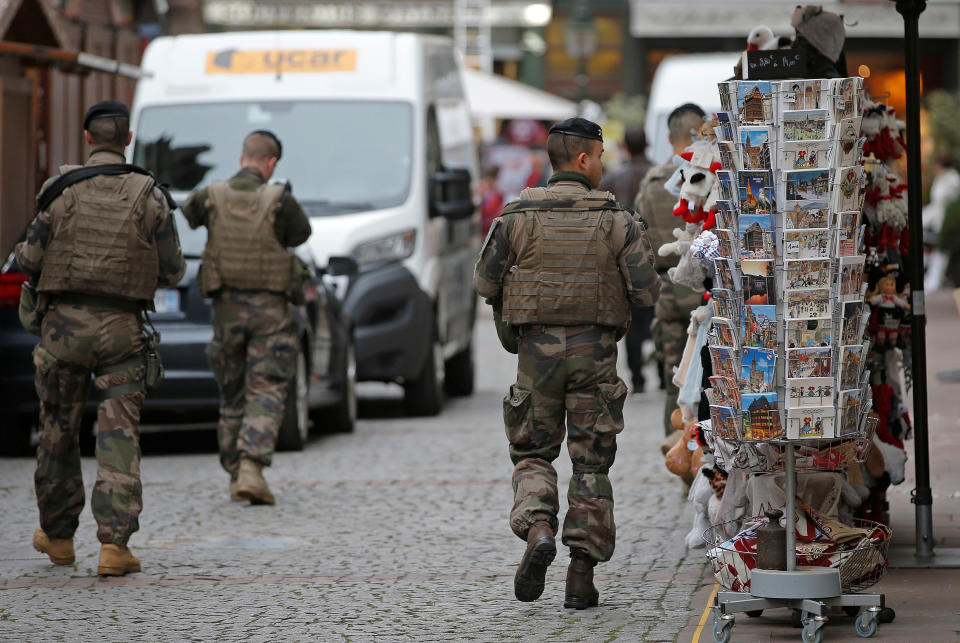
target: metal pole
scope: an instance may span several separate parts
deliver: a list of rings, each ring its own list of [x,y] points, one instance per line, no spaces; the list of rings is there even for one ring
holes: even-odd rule
[[[908,220],[910,245],[909,258],[909,272],[912,300],[911,304],[912,320],[911,332],[912,344],[912,358],[913,388],[914,438],[916,484],[911,500],[916,506],[916,556],[921,557],[933,556],[932,509],[932,491],[930,485],[927,400],[925,325],[926,321],[923,282],[923,256],[921,202],[921,170],[919,101],[920,97],[920,76],[918,66],[918,28],[919,16],[926,8],[926,0],[896,0],[896,9],[903,16],[905,40],[906,111],[907,145]]]
[[[786,571],[795,571],[796,563],[796,527],[795,510],[796,488],[795,459],[794,445],[788,442],[785,447],[785,492],[786,500],[785,504],[786,536]]]

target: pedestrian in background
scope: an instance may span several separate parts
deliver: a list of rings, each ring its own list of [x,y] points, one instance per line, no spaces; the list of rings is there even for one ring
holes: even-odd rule
[[[499,167],[494,165],[488,165],[483,168],[482,175],[482,179],[480,183],[481,203],[481,232],[483,237],[485,237],[494,218],[498,217],[503,207],[503,196],[497,187],[497,182],[499,175]]]
[[[635,202],[640,185],[652,164],[646,156],[646,138],[642,126],[631,126],[625,132],[624,143],[629,159],[617,172],[605,174],[599,189],[612,192],[619,203],[632,207]],[[653,314],[653,306],[636,306],[631,309],[631,323],[625,339],[628,366],[631,372],[633,393],[642,393],[645,387],[645,378],[643,372],[643,343],[651,337],[650,330]]]
[[[253,504],[274,504],[275,498],[262,474],[262,468],[270,466],[285,408],[287,385],[294,372],[298,349],[291,312],[293,254],[286,249],[303,243],[312,233],[309,220],[287,186],[267,184],[281,156],[283,146],[272,132],[257,129],[243,139],[240,171],[226,182],[217,182],[190,194],[182,210],[192,228],[205,225],[209,232],[202,259],[201,289],[213,299],[211,316],[214,334],[206,352],[220,390],[219,453],[221,465],[230,474],[230,500],[248,500]]]
[[[623,428],[623,403],[628,389],[616,373],[617,341],[628,329],[630,305],[652,305],[660,289],[644,227],[608,193],[595,190],[602,176],[602,133],[598,124],[576,117],[553,125],[547,143],[551,164],[556,170],[546,188],[526,188],[519,199],[507,205],[481,250],[475,274],[476,289],[511,328],[519,331],[517,346],[504,345],[519,354],[517,379],[502,403],[513,465],[514,504],[510,516],[511,529],[528,543],[515,575],[514,589],[517,600],[534,601],[543,593],[546,569],[555,557],[559,507],[556,471],[551,463],[559,456],[566,426],[568,451],[573,464],[562,541],[570,550],[564,606],[582,609],[598,604],[598,593],[593,583],[593,566],[611,558],[615,542],[612,489],[608,474],[616,453],[616,436]]]
[[[112,100],[99,102],[88,110],[83,123],[85,140],[91,151],[85,166],[61,167],[62,174],[45,182],[38,197],[38,212],[16,250],[16,260],[39,295],[37,314],[42,315],[39,331],[41,340],[34,350],[35,384],[40,403],[39,438],[35,484],[40,521],[32,544],[55,564],[68,565],[75,561],[73,538],[85,500],[78,438],[91,377],[101,400],[98,407],[96,449],[98,471],[90,499],[101,547],[98,565],[99,575],[118,576],[141,570],[141,564],[128,547],[129,537],[138,530],[142,499],[140,472],[139,421],[146,388],[159,382],[160,372],[155,353],[154,336],[144,334],[144,309],[152,307],[156,288],[175,286],[184,275],[185,265],[170,209],[176,205],[148,172],[125,164],[124,150],[131,141],[128,106]]]
[[[663,287],[655,307],[652,334],[666,384],[666,400],[663,423],[666,436],[670,436],[674,430],[669,418],[677,405],[679,389],[672,381],[674,367],[679,365],[685,345],[691,312],[700,305],[703,292],[672,282],[667,274],[668,269],[677,265],[679,257],[675,255],[661,256],[657,255],[656,268],[662,281]],[[648,233],[655,252],[663,245],[674,241],[673,229],[685,225],[681,218],[672,215],[678,198],[667,191],[664,185],[678,167],[670,161],[650,169],[642,183],[635,204],[636,213],[648,224]],[[675,154],[681,154],[692,142],[691,130],[699,130],[705,116],[704,111],[695,104],[687,103],[673,110],[668,117],[668,136]]]

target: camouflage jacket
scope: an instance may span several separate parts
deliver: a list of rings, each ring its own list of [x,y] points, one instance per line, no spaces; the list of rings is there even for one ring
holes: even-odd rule
[[[676,165],[668,163],[650,168],[642,182],[634,205],[636,212],[648,225],[647,233],[654,251],[657,272],[662,275],[670,268],[676,266],[680,257],[674,254],[661,257],[657,252],[662,245],[675,241],[672,231],[677,227],[683,227],[683,220],[672,214],[678,199],[664,189],[664,184],[676,170]]]

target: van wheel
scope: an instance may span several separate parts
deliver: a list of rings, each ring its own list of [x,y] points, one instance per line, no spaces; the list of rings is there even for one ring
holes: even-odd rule
[[[350,433],[354,431],[357,415],[356,364],[355,349],[351,338],[346,350],[344,361],[344,370],[341,380],[343,384],[342,396],[335,406],[316,410],[313,414],[315,429],[319,429],[325,432],[344,433]]]
[[[278,451],[301,451],[307,442],[309,431],[308,391],[307,366],[306,357],[302,351],[298,351],[295,373],[293,378],[289,381],[285,405],[285,410],[276,445]]]
[[[445,368],[444,388],[447,395],[454,396],[469,396],[473,394],[475,376],[474,372],[473,345],[472,340],[466,348],[446,361]]]
[[[435,416],[441,411],[444,395],[443,386],[445,362],[443,358],[442,346],[434,340],[431,353],[427,358],[420,373],[415,379],[404,383],[405,396],[404,401],[405,410],[408,415],[419,416]]]

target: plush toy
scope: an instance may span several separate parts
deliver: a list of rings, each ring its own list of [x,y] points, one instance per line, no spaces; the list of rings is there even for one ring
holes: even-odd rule
[[[747,50],[750,51],[762,50],[760,51],[773,50],[783,47],[788,46],[791,42],[789,37],[777,37],[774,33],[771,28],[765,25],[758,25],[752,29],[747,38]]]
[[[825,10],[820,5],[798,5],[791,18],[791,24],[797,32],[790,49],[806,52],[807,61],[807,78],[828,78],[847,77],[846,64],[843,49],[845,42],[845,32],[842,16]]]
[[[696,434],[697,424],[694,422],[684,426],[683,435],[666,454],[665,461],[666,468],[672,473],[680,477],[686,486],[690,486],[703,463],[703,456],[702,451],[696,440]]]
[[[871,335],[875,338],[877,350],[883,351],[896,346],[900,330],[900,324],[905,312],[910,310],[910,304],[901,294],[897,293],[896,277],[892,274],[887,274],[878,280],[875,291],[868,293],[867,300],[873,309],[870,326]]]
[[[863,149],[864,155],[872,154],[875,158],[883,162],[901,158],[902,152],[907,147],[901,133],[906,125],[896,118],[894,109],[883,104],[865,100],[861,123],[861,136],[866,138]]]

